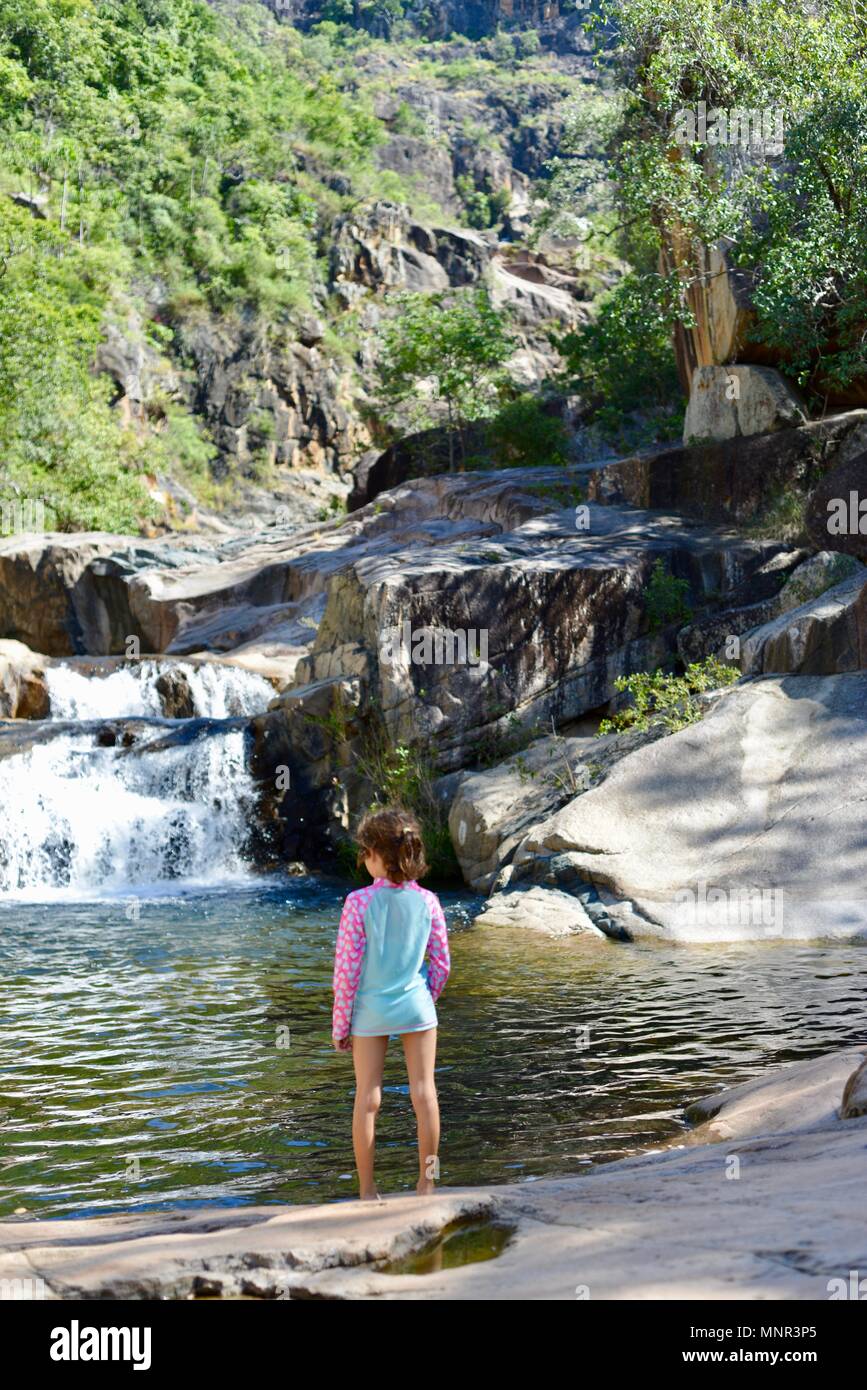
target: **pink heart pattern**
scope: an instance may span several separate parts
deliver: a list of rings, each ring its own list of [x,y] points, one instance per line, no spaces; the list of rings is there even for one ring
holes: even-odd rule
[[[368,887],[351,892],[345,900],[338,928],[332,983],[334,998],[332,1016],[332,1034],[335,1040],[344,1039],[351,1033],[352,1013],[362,971],[366,941],[364,916],[374,895],[391,887],[386,879],[377,879]],[[423,895],[430,912],[431,924],[427,950],[428,963],[427,980],[434,1002],[441,994],[450,973],[450,956],[445,918],[437,896],[414,881],[402,885]]]

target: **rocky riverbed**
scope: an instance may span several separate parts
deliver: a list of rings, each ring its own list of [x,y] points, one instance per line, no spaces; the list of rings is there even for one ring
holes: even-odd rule
[[[566,893],[569,921],[617,936],[661,935],[694,940],[731,939],[731,904],[751,895],[746,923],[737,915],[734,935],[863,935],[867,921],[860,792],[867,727],[867,575],[857,543],[841,547],[822,524],[815,496],[865,474],[867,413],[856,411],[718,445],[683,446],[598,465],[444,474],[400,482],[343,519],[301,529],[282,525],[224,540],[68,535],[11,537],[0,544],[0,700],[8,719],[0,750],[11,754],[43,737],[21,726],[50,714],[50,687],[86,668],[94,685],[108,672],[148,672],[157,703],[113,712],[174,718],[243,716],[249,769],[259,786],[272,854],[315,864],[336,851],[371,794],[371,748],[423,750],[462,872],[476,891],[535,891],[533,920],[559,922]],[[729,690],[702,696],[705,719],[670,736],[662,726],[596,738],[599,717],[618,703],[617,678],[712,656],[740,667],[743,679]],[[775,501],[783,482],[808,510],[810,544],[775,538]],[[684,595],[685,608],[658,616],[649,600],[658,578]],[[256,704],[228,701],[225,691],[242,677],[259,683]],[[205,671],[221,699],[197,705],[190,688]],[[123,735],[144,753],[166,745],[137,726]],[[430,645],[448,637],[453,654]],[[719,910],[705,912],[708,887]]]
[[[545,1300],[740,1299],[825,1300],[851,1297],[851,1272],[867,1268],[867,1232],[860,1218],[867,1133],[867,1050],[853,1047],[710,1096],[689,1111],[696,1126],[685,1145],[599,1167],[587,1175],[502,1187],[442,1190],[434,1198],[389,1197],[378,1203],[339,1203],[315,1207],[266,1207],[45,1222],[22,1219],[0,1223],[0,1280],[20,1280],[47,1299],[118,1298],[532,1299]],[[448,1240],[465,1222],[481,1231],[502,1228],[506,1245],[496,1257],[449,1269]],[[443,1267],[423,1273],[394,1273],[386,1269],[440,1239]]]

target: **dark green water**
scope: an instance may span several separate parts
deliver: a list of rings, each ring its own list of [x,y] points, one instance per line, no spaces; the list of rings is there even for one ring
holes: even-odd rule
[[[0,1214],[87,1215],[146,1208],[274,1202],[313,1202],[354,1195],[350,1138],[352,1060],[330,1046],[330,973],[341,888],[296,880],[251,889],[169,900],[0,905]],[[517,931],[469,928],[473,899],[442,895],[452,931],[453,978],[441,1002],[438,1082],[443,1117],[442,1182],[454,1185],[526,1180],[637,1152],[683,1131],[683,1105],[771,1066],[863,1041],[867,1027],[867,949],[853,945],[761,945],[679,949],[539,938]],[[411,1187],[415,1179],[414,1125],[399,1044],[394,1043],[388,1059],[384,1107],[379,1126],[378,1178],[383,1191]]]
[[[490,1219],[478,1219],[452,1223],[420,1249],[400,1258],[383,1262],[378,1266],[379,1272],[396,1275],[424,1275],[496,1258],[505,1250],[514,1234],[516,1227]]]

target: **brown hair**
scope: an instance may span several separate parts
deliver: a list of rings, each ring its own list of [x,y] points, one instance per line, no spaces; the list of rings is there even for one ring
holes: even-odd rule
[[[385,809],[368,813],[362,819],[356,832],[359,868],[363,865],[365,855],[371,851],[377,853],[386,865],[388,878],[393,884],[421,878],[428,872],[420,825],[416,817],[399,807],[390,807]]]

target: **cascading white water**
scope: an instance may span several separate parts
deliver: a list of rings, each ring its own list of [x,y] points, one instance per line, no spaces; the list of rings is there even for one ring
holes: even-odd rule
[[[105,676],[83,673],[71,666],[55,665],[46,670],[52,720],[82,720],[108,718],[161,716],[165,710],[157,682],[166,673],[175,672],[186,680],[192,695],[194,716],[218,719],[251,715],[264,711],[275,693],[270,683],[261,676],[237,667],[209,662],[198,663],[146,661],[122,667]]]
[[[65,734],[0,761],[0,897],[39,899],[66,896],[86,898],[171,885],[178,887],[215,886],[249,877],[243,856],[255,803],[255,788],[246,765],[243,729],[209,732],[183,745],[152,752],[99,747],[92,733]]]

